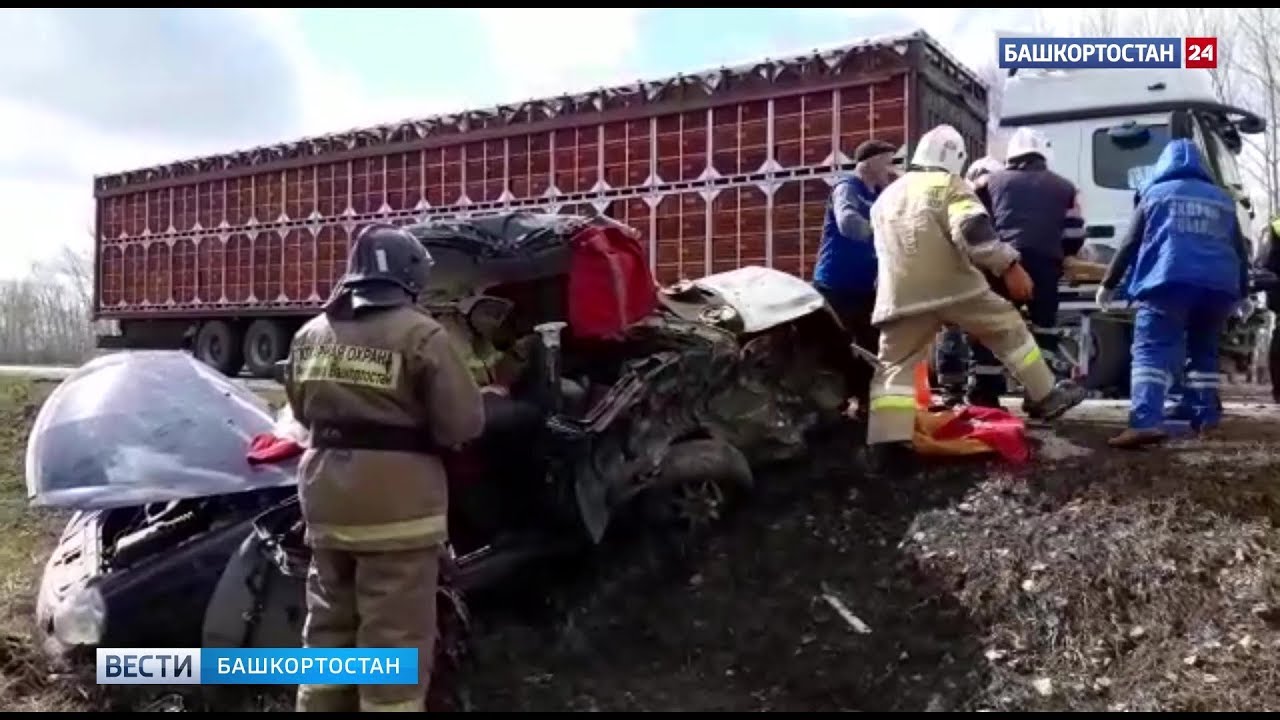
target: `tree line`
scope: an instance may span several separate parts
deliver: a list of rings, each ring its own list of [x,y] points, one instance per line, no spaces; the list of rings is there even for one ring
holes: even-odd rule
[[[93,276],[93,258],[91,249],[67,247],[53,259],[33,264],[31,272],[21,278],[0,280],[0,364],[78,365],[93,356],[95,340],[95,324],[92,320]]]

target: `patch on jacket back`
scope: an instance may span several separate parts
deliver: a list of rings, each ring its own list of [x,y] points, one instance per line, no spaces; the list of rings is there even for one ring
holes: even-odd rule
[[[400,353],[384,349],[334,343],[319,345],[303,345],[293,349],[293,376],[296,382],[303,383],[311,381],[331,382],[382,389],[391,389],[397,385],[403,364]]]

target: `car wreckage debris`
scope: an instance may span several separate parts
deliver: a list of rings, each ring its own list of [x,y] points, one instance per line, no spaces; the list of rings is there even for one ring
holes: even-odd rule
[[[520,222],[450,221],[410,227],[440,263],[428,299],[434,311],[446,313],[468,298],[510,295],[523,332],[543,337],[541,362],[531,363],[530,400],[541,408],[541,429],[522,437],[520,457],[482,444],[450,457],[450,543],[441,568],[440,678],[449,678],[465,658],[470,602],[558,564],[572,565],[611,534],[700,534],[720,518],[735,495],[753,490],[753,469],[806,455],[814,435],[842,424],[844,364],[857,362],[841,342],[837,319],[809,283],[777,270],[749,267],[657,290],[653,312],[630,323],[615,337],[584,342],[565,319],[563,287],[577,233],[597,233],[594,240],[634,244],[634,235],[586,220],[515,212]],[[272,411],[261,398],[182,351],[142,351],[98,357],[77,370],[55,390],[38,414],[28,445],[28,488],[33,504],[76,510],[46,566],[35,610],[47,652],[61,659],[91,657],[94,646],[290,646],[299,643],[307,553],[296,496],[296,455],[273,462],[247,462],[250,439],[277,431]]]

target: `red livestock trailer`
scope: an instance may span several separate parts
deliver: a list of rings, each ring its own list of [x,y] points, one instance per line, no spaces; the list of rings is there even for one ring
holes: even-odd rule
[[[286,355],[292,332],[323,303],[342,271],[350,238],[357,227],[374,219],[400,222],[525,208],[546,212],[607,214],[642,232],[652,272],[663,283],[758,263],[810,277],[831,179],[847,168],[856,145],[872,136],[909,147],[926,129],[945,121],[963,132],[975,157],[985,152],[987,104],[985,85],[925,33],[918,33],[616,87],[392,124],[96,177],[95,317],[119,321],[119,334],[99,338],[99,347],[172,348],[190,345],[199,358],[229,374],[269,375],[273,363]]]

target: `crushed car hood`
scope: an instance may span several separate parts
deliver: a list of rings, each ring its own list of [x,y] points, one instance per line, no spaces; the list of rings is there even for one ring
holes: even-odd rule
[[[61,383],[40,408],[28,441],[25,466],[28,495],[33,505],[101,509],[248,491],[296,483],[296,462],[253,466],[245,459],[250,441],[256,434],[272,431],[274,423],[268,404],[255,394],[182,351],[141,351],[111,354],[86,363]]]
[[[806,315],[823,307],[825,300],[809,283],[789,273],[761,266],[749,266],[708,276],[693,281],[693,285],[705,291],[717,294],[741,316],[744,333],[754,333]]]

